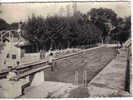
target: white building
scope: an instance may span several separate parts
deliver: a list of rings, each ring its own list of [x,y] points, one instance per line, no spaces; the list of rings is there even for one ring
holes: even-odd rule
[[[24,53],[24,51],[20,48],[16,46],[20,40],[20,37],[18,32],[16,31],[18,30],[7,30],[9,31],[4,31],[3,35],[1,36],[2,40],[1,38],[2,41],[0,42],[3,42],[4,46],[1,52],[2,58],[2,65],[5,66],[10,67],[10,66],[14,67],[21,64],[21,58],[23,57]]]
[[[2,52],[3,62],[4,65],[9,66],[15,67],[16,66],[20,64],[21,62],[21,57],[22,53],[21,49],[15,46],[16,44],[17,43],[6,42],[4,48]]]
[[[17,66],[22,64],[29,63],[39,60],[40,60],[40,54],[41,53],[37,52],[36,51],[33,47],[29,42],[30,41],[28,41],[21,37],[20,33],[21,34],[20,28],[19,30],[11,30],[3,31],[3,34],[2,31],[0,36],[2,41],[1,41],[4,45],[4,46],[1,52],[2,66],[4,66],[4,68],[13,67],[17,67]]]

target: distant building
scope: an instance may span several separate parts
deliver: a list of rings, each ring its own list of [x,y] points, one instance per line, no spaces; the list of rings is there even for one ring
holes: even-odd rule
[[[16,30],[6,30],[8,31],[4,31],[3,34],[2,36],[1,34],[1,43],[5,44],[4,45],[4,46],[1,52],[2,54],[3,62],[2,60],[2,65],[9,66],[7,67],[11,66],[15,66],[19,65],[21,61],[20,62],[21,58],[21,53],[22,55],[21,50],[21,49],[17,47],[16,46],[16,45],[20,38],[19,35],[18,35]]]
[[[21,59],[22,55],[21,57],[22,54],[22,50],[21,49],[16,47],[16,45],[15,47],[16,43],[6,42],[2,53],[3,61],[3,65],[10,66],[14,66],[14,67],[20,64],[21,63]]]
[[[59,10],[59,14],[61,17],[65,16],[65,10],[63,6],[62,7],[61,6]]]
[[[66,6],[67,12],[67,17],[70,17],[71,13],[70,12],[70,5],[68,5]]]
[[[77,2],[73,2],[73,7],[72,5],[73,11],[73,16],[76,16],[77,12]]]

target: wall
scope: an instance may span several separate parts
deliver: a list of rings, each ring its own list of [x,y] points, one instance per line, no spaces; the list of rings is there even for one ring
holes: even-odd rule
[[[16,66],[18,61],[20,62],[21,57],[20,59],[21,49],[15,46],[16,44],[16,42],[6,42],[3,50],[2,51],[2,56],[3,58],[2,65],[11,66],[15,67]],[[16,55],[16,59],[12,59],[12,55]],[[7,54],[9,54],[9,56],[7,59]],[[5,62],[7,63],[4,63]]]

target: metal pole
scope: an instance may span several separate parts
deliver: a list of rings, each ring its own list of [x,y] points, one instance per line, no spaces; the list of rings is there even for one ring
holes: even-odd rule
[[[87,87],[87,71],[85,69],[83,72],[83,83],[84,87]]]
[[[85,69],[85,87],[87,87],[87,71]]]
[[[78,85],[78,71],[75,71],[75,83],[74,81],[75,85]]]

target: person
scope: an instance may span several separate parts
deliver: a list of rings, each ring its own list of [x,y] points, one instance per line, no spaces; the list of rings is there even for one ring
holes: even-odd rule
[[[47,51],[43,50],[43,58],[47,57],[46,56],[46,52]]]
[[[43,55],[42,57],[43,53],[41,49],[40,51],[40,59],[44,58],[43,57]]]
[[[48,60],[48,64],[51,65],[51,71],[55,70],[54,69],[54,64],[53,59],[54,61],[53,53],[50,53],[49,56]]]

